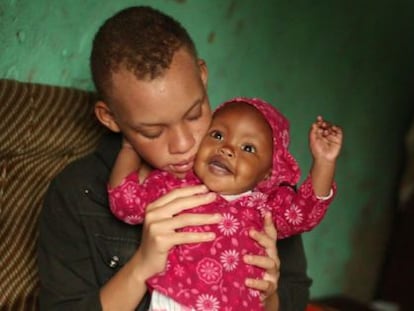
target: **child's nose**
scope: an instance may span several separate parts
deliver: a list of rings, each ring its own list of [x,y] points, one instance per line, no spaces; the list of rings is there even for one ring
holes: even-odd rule
[[[184,125],[183,125],[175,127],[176,128],[172,129],[169,137],[169,144],[170,152],[174,154],[179,153],[185,153],[189,151],[193,147],[195,143],[195,139],[191,130],[191,129]]]
[[[232,148],[225,146],[224,146],[220,148],[220,153],[227,157],[231,157],[230,158],[234,156],[234,152],[233,152]]]

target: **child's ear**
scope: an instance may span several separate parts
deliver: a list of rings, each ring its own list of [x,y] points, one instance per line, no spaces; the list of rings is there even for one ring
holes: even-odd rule
[[[114,132],[120,132],[120,129],[114,117],[114,114],[106,103],[102,101],[98,101],[95,105],[94,111],[97,118],[100,122],[101,123],[110,130]]]
[[[198,64],[200,72],[201,79],[205,88],[207,88],[208,76],[208,70],[207,65],[205,61],[201,59],[198,59]]]

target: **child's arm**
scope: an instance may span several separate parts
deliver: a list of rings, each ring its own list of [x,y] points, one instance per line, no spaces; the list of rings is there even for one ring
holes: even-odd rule
[[[313,161],[310,174],[302,184],[296,191],[292,188],[288,186],[280,186],[269,198],[269,206],[273,211],[273,220],[276,225],[278,232],[278,239],[284,238],[311,230],[320,223],[323,218],[332,199],[336,189],[334,182],[334,177],[336,162],[339,155],[342,144],[343,133],[341,128],[324,121],[322,117],[318,117],[315,123],[312,124],[309,136],[310,145]]]
[[[147,177],[152,170],[150,166],[143,162],[130,143],[123,137],[122,145],[112,169],[108,184],[110,188],[114,188],[120,185],[124,178],[133,172],[135,172],[138,174],[140,183]]]
[[[343,133],[341,128],[326,121],[320,116],[318,116],[316,121],[312,124],[309,135],[309,144],[313,160],[310,174],[315,195],[319,197],[326,197],[330,195],[334,178],[336,163],[338,157],[342,146]]]
[[[114,188],[120,185],[123,180],[132,172],[139,172],[141,164],[141,159],[133,148],[131,144],[123,137],[122,146],[118,154],[110,175],[109,181],[108,183],[110,188]]]
[[[150,167],[144,162],[142,162],[139,156],[127,140],[123,138],[122,146],[118,154],[111,172],[107,186],[109,205],[112,212],[116,217],[129,224],[137,224],[143,222],[146,207],[149,203],[160,195],[157,191],[162,191],[162,187],[151,187],[152,183],[144,184],[141,182],[148,176],[151,171]]]

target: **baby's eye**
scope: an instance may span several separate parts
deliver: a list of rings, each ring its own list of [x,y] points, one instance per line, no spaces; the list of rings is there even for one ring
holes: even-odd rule
[[[256,148],[252,145],[246,144],[248,145],[243,145],[242,148],[243,151],[250,153],[254,153],[256,152]]]
[[[212,131],[210,134],[211,137],[217,140],[223,140],[223,136],[221,132],[214,130],[216,131]]]

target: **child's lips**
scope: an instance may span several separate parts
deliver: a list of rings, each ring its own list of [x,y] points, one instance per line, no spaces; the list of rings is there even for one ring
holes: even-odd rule
[[[194,162],[194,157],[191,158],[191,159],[180,162],[176,164],[171,164],[170,166],[173,170],[175,172],[180,173],[184,173],[189,171],[193,168]]]
[[[213,174],[222,175],[226,175],[233,174],[231,167],[227,161],[222,157],[217,155],[216,155],[209,159],[208,164],[209,169]]]

